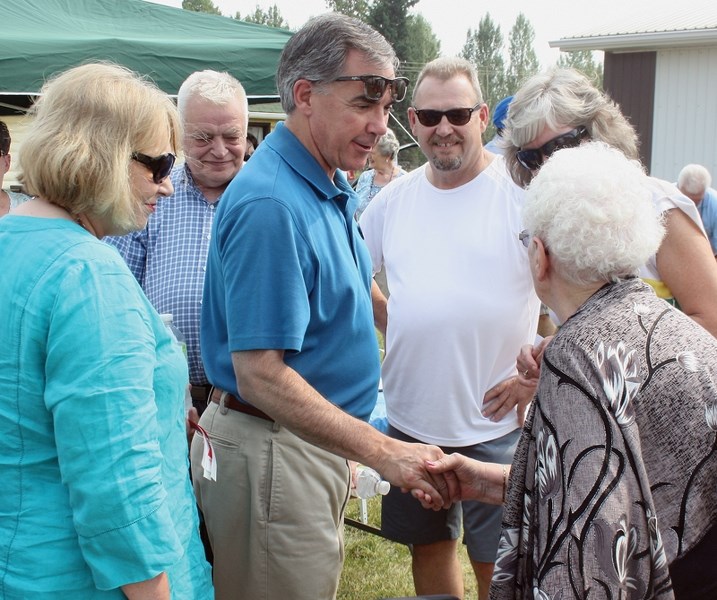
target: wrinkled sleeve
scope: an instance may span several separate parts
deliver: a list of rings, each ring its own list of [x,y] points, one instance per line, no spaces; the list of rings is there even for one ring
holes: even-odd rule
[[[53,417],[59,464],[64,484],[68,487],[74,523],[83,555],[99,589],[111,589],[153,577],[179,560],[183,551],[175,532],[161,476],[160,431],[153,391],[153,374],[156,361],[154,336],[148,321],[148,308],[135,281],[126,267],[113,251],[108,248],[92,261],[79,260],[55,282],[56,296],[47,342],[45,402]]]

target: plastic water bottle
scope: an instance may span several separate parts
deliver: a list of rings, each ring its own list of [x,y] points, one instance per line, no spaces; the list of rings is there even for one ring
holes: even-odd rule
[[[178,343],[183,352],[186,361],[188,359],[186,339],[179,329],[173,324],[173,315],[168,313],[162,313],[160,317],[172,336],[174,340]],[[185,411],[185,415],[189,414],[189,409],[193,406],[191,394],[188,384],[185,389],[184,405]]]
[[[356,469],[356,485],[355,492],[356,496],[362,499],[367,499],[376,495],[387,495],[390,489],[390,483],[382,478],[380,474],[373,469],[363,465],[359,465]]]

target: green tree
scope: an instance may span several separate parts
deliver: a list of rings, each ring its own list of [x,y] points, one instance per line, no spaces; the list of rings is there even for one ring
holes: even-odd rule
[[[218,15],[221,15],[219,8],[215,6],[212,0],[182,0],[182,7],[184,10],[188,10],[196,12],[200,12]]]
[[[367,22],[384,36],[393,46],[401,62],[409,60],[408,52],[409,46],[409,10],[420,0],[374,0],[370,8]]]
[[[595,60],[593,51],[589,50],[579,50],[571,52],[561,52],[557,65],[559,68],[573,68],[581,72],[589,78],[597,88],[602,89],[603,85],[603,66],[601,62]]]
[[[477,70],[484,100],[492,110],[499,101],[507,95],[505,66],[503,55],[504,40],[499,26],[491,18],[488,12],[479,23],[478,30],[468,29],[465,42],[460,55],[471,62]],[[495,132],[491,121],[485,133],[485,139],[491,139]]]
[[[507,90],[510,94],[515,93],[525,79],[538,72],[540,68],[534,49],[534,43],[535,35],[533,27],[523,13],[519,13],[511,30],[509,38],[509,64],[506,79]]]
[[[344,14],[348,16],[354,17],[367,22],[371,4],[370,0],[326,0],[326,6],[333,11]]]
[[[277,5],[274,4],[265,10],[258,5],[257,4],[254,12],[242,17],[238,11],[236,14],[235,19],[276,28],[289,29],[289,25],[284,19]]]

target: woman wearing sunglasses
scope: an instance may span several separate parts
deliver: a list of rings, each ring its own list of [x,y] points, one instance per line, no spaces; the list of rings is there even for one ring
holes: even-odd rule
[[[510,105],[505,134],[509,147],[506,153],[506,161],[512,177],[517,184],[526,187],[550,155],[558,149],[574,147],[586,140],[602,141],[620,150],[629,158],[638,159],[638,142],[636,132],[611,99],[592,85],[586,77],[572,69],[554,69],[530,78],[516,94]],[[654,288],[658,296],[676,304],[687,314],[717,337],[717,267],[698,213],[693,203],[668,182],[651,178],[646,183],[650,190],[656,210],[664,216],[667,233],[656,254],[650,257],[640,272],[640,277]],[[537,376],[537,366],[530,356],[522,356],[527,360],[519,362],[521,372],[529,371]]]
[[[0,596],[9,598],[96,599],[102,598],[159,599],[212,599],[211,578],[198,533],[198,521],[189,478],[183,399],[188,377],[186,361],[116,250],[97,239],[107,235],[119,235],[144,227],[158,197],[172,194],[169,175],[181,130],[174,105],[159,89],[123,68],[107,64],[89,64],[66,71],[48,83],[33,110],[34,118],[24,141],[20,180],[34,197],[0,220],[0,299],[4,307],[0,328],[0,390],[0,478],[4,484],[0,527]]]

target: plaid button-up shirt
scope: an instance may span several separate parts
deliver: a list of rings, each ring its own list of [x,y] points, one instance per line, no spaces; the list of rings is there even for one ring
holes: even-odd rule
[[[107,237],[103,239],[117,248],[149,299],[159,313],[172,313],[173,323],[186,338],[190,381],[194,385],[203,385],[208,383],[202,364],[199,341],[201,305],[207,257],[217,202],[209,203],[196,185],[184,163],[174,168],[170,176],[175,190],[172,196],[158,199],[155,213],[151,215],[145,229],[120,237]]]

